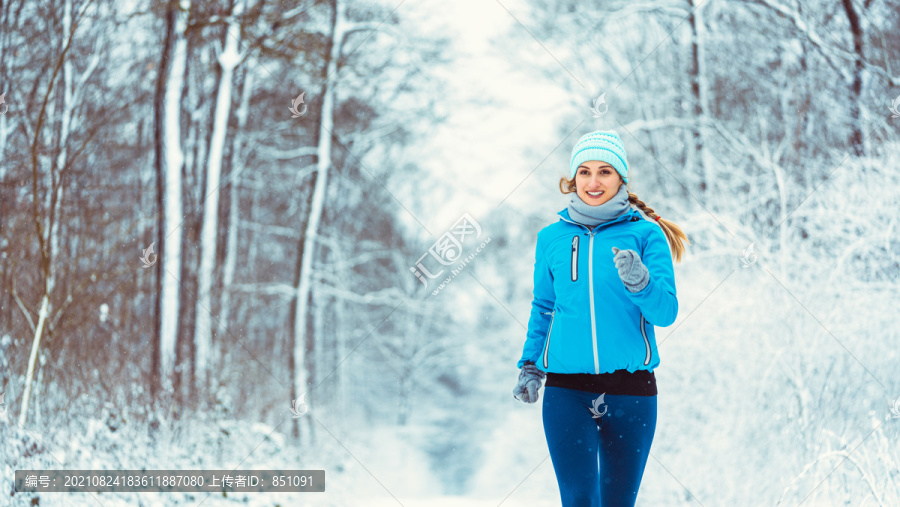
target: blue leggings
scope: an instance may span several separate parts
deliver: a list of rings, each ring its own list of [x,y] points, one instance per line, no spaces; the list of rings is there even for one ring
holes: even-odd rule
[[[605,394],[603,402],[596,409],[603,416],[594,419],[593,402],[600,394],[553,386],[545,386],[542,412],[544,429],[559,487],[563,507],[591,507],[634,506],[655,430],[657,413],[657,396],[612,395]]]

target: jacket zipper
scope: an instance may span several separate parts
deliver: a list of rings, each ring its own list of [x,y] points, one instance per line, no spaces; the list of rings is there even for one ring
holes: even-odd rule
[[[571,271],[571,278],[572,282],[577,281],[578,255],[579,235],[574,235],[572,241]]]
[[[553,320],[555,317],[555,310],[551,312],[541,312],[542,314],[546,314],[551,315],[551,320],[548,329],[547,335],[545,341],[545,347],[543,355],[543,364],[545,369],[549,368],[548,367],[549,345],[550,339],[550,335],[552,328]]]
[[[589,237],[589,258],[588,262],[589,272],[589,278],[588,282],[589,290],[590,308],[592,331],[592,345],[595,370],[595,374],[599,374],[599,360],[596,327],[596,317],[594,307],[593,274],[593,262],[592,258],[594,233],[592,230]]]
[[[645,343],[646,353],[644,365],[648,365],[650,363],[651,355],[651,351],[648,337],[647,336],[645,328],[645,323],[646,321],[643,315],[641,315],[640,326],[643,338]]]
[[[593,241],[595,233],[603,226],[619,222],[620,220],[605,223],[595,226],[591,230],[586,226],[564,218],[560,217],[561,219],[580,226],[589,231],[589,260],[588,258],[589,277],[588,281],[592,332],[592,345],[595,370],[595,374],[599,374],[599,363],[598,346],[596,328],[596,318],[594,308],[593,276],[593,262],[592,258],[593,248]],[[546,366],[546,352],[545,354],[545,368]],[[548,334],[548,343],[549,341],[549,332]]]

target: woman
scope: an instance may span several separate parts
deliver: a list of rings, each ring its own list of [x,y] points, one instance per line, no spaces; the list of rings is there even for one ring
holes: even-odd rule
[[[660,362],[655,340],[654,326],[668,327],[675,321],[678,308],[670,247],[679,262],[687,238],[677,225],[661,218],[626,187],[628,168],[624,146],[616,131],[596,131],[583,136],[571,151],[570,178],[561,178],[560,191],[571,194],[567,208],[559,212],[560,220],[538,232],[535,259],[533,303],[523,353],[517,364],[521,370],[513,396],[527,403],[536,403],[542,379],[547,378],[542,409],[544,430],[558,482],[563,506],[634,506],[656,426],[657,394],[654,371]],[[631,204],[640,209],[650,220],[645,219]]]

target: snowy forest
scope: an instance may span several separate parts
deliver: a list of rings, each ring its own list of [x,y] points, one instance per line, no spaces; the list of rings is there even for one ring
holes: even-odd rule
[[[615,129],[627,147],[630,189],[664,218],[678,224],[691,241],[675,269],[679,307],[676,323],[658,329],[658,424],[637,501],[642,506],[900,506],[900,248],[900,0],[661,0],[586,2],[571,0],[308,0],[3,0],[0,11],[0,505],[505,506],[558,507],[559,492],[542,427],[540,403],[524,404],[512,397],[532,303],[536,236],[567,204],[559,186],[577,138],[596,129]],[[16,470],[325,470],[325,492],[196,493],[22,492],[15,488]]]

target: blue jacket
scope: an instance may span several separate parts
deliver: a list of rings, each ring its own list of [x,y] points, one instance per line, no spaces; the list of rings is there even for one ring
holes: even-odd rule
[[[566,208],[559,212],[560,220],[539,230],[535,254],[533,302],[522,356],[516,365],[521,368],[526,361],[533,361],[540,370],[558,373],[606,373],[621,369],[631,372],[640,369],[653,371],[660,362],[656,345],[654,326],[667,327],[675,321],[678,309],[672,259],[668,242],[659,225],[647,220],[633,208],[616,219],[591,229],[570,219]],[[629,292],[619,277],[611,247],[635,250],[649,271],[650,279],[646,287],[637,293]]]

